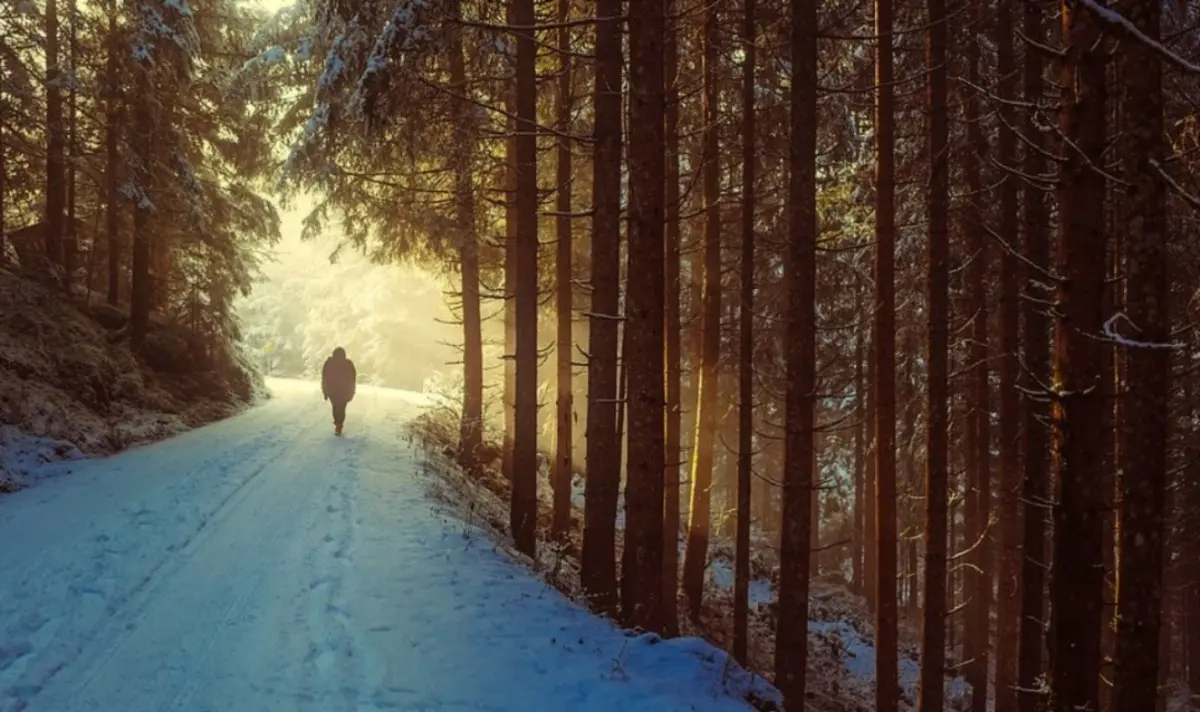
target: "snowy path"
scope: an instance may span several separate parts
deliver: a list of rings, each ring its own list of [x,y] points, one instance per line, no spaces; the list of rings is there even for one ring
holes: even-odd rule
[[[418,710],[748,710],[748,705],[727,695],[723,656],[692,640],[653,644],[626,636],[593,618],[496,554],[482,537],[464,537],[464,526],[440,515],[425,498],[415,456],[400,436],[401,425],[418,411],[411,398],[400,392],[365,389],[351,407],[345,438],[334,439],[324,405],[314,384],[271,382],[277,398],[243,416],[106,460],[70,463],[72,472],[0,500],[0,712],[97,710],[130,712]]]

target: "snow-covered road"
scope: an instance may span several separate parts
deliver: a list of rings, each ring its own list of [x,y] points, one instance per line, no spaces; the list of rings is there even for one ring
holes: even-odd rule
[[[629,637],[566,601],[427,501],[417,457],[401,435],[403,423],[420,409],[411,393],[364,388],[350,409],[345,438],[335,438],[316,384],[273,380],[274,399],[242,416],[106,460],[69,463],[70,473],[0,499],[0,711],[201,712],[416,710],[748,710],[731,692],[746,681],[725,667],[723,655],[692,639],[658,644]]]

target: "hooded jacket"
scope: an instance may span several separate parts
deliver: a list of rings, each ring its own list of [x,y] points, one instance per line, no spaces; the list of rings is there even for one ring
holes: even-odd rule
[[[324,364],[322,374],[322,387],[323,395],[328,399],[340,402],[348,402],[354,399],[356,388],[356,371],[353,361],[345,357],[345,350],[338,346]]]

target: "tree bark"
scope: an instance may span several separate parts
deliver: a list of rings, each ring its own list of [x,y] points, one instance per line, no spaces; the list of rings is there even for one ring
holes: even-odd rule
[[[817,105],[818,60],[817,35],[817,3],[806,0],[791,0],[791,31],[794,86],[791,93],[789,158],[790,174],[787,208],[790,222],[790,237],[785,255],[784,275],[787,298],[785,353],[787,378],[785,401],[783,497],[775,671],[775,684],[791,707],[803,707],[806,697],[808,646],[808,624],[812,517],[816,391],[816,250],[818,238],[816,203]]]
[[[71,84],[68,105],[68,120],[65,157],[65,186],[66,222],[63,231],[62,255],[63,273],[63,285],[68,294],[72,293],[72,282],[77,263],[78,248],[77,211],[77,174],[76,163],[79,159],[78,128],[78,65],[77,61],[78,49],[78,17],[76,0],[68,0],[68,49],[71,77]],[[90,297],[90,284],[85,284],[85,293]]]
[[[876,426],[879,397],[876,392],[878,385],[875,375],[877,371],[876,360],[876,323],[878,319],[877,295],[873,293],[871,324],[867,346],[866,371],[866,451],[864,494],[864,520],[863,537],[865,542],[864,553],[864,595],[868,609],[872,614],[876,613],[878,558],[878,548],[876,532],[877,522],[877,503],[876,484],[878,441],[876,434]]]
[[[107,273],[107,303],[116,306],[120,298],[121,241],[119,232],[121,199],[120,188],[121,166],[119,149],[122,124],[118,51],[119,38],[117,24],[117,9],[115,0],[108,7],[107,51],[105,85],[106,117],[105,121],[106,185],[105,225],[108,256]]]
[[[966,678],[972,689],[972,712],[985,712],[988,688],[990,607],[992,598],[990,529],[989,524],[991,497],[991,451],[989,357],[989,318],[986,283],[990,257],[989,241],[984,238],[983,210],[980,202],[983,188],[981,167],[988,149],[981,125],[978,93],[968,88],[964,104],[968,147],[965,153],[966,184],[968,196],[963,215],[962,229],[968,236],[971,257],[968,271],[970,312],[973,320],[969,360],[971,373],[969,422],[967,440],[969,490],[967,500],[967,545],[972,548],[968,559],[972,565],[971,575],[967,576],[970,604],[965,612],[965,637],[966,657],[972,662],[967,666]],[[980,86],[980,43],[969,37],[966,45],[968,80],[973,86]],[[982,14],[978,8],[968,9],[969,25],[973,30]]]
[[[134,70],[136,77],[136,91],[132,101],[134,106],[133,129],[133,151],[139,167],[137,175],[139,195],[135,207],[131,275],[131,298],[129,332],[133,348],[140,349],[144,343],[154,297],[152,280],[150,272],[153,241],[150,220],[153,207],[149,191],[152,181],[150,148],[152,144],[153,128],[153,118],[149,103],[152,98],[151,67],[147,61],[143,60],[136,63]]]
[[[681,359],[682,333],[680,300],[682,287],[681,275],[679,130],[678,51],[678,0],[668,0],[667,11],[668,19],[664,44],[665,124],[664,142],[666,150],[665,183],[665,312],[666,404],[664,494],[663,607],[663,634],[669,636],[678,635],[678,610],[680,503],[680,485],[683,472]]]
[[[756,0],[745,0],[743,30],[744,53],[742,87],[742,202],[741,289],[739,313],[739,402],[737,499],[733,656],[740,663],[747,666],[750,562],[750,532],[753,453],[753,387],[755,234],[756,127],[755,123],[756,27]]]
[[[896,232],[895,227],[895,147],[893,43],[893,0],[875,0],[875,22],[878,41],[876,52],[876,248],[875,265],[876,311],[875,358],[876,364],[874,393],[877,398],[876,414],[876,532],[877,544],[876,601],[876,712],[896,712],[898,705],[897,517],[896,506],[895,421],[895,297],[894,272]]]
[[[52,267],[62,266],[64,232],[65,184],[63,106],[61,83],[62,73],[59,61],[59,21],[57,0],[47,0],[45,14],[46,127],[47,135],[45,206],[46,226],[44,244],[46,255]]]
[[[594,109],[593,214],[591,268],[592,296],[590,322],[588,377],[587,471],[581,581],[593,608],[609,615],[617,613],[615,546],[615,523],[620,482],[619,445],[616,433],[617,347],[620,239],[619,234],[621,183],[621,67],[620,0],[597,0],[596,65]]]
[[[867,410],[865,406],[866,386],[864,379],[865,339],[863,331],[860,327],[855,333],[854,412],[855,421],[854,438],[854,467],[853,472],[854,498],[853,502],[851,563],[852,569],[852,590],[857,594],[862,595],[864,588],[864,530],[865,468],[866,444],[864,439],[866,426]],[[854,289],[855,295],[855,318],[860,319],[863,312],[862,286],[856,282]]]
[[[627,478],[625,491],[626,525],[622,564],[622,602],[626,624],[655,632],[661,628],[663,524],[663,475],[665,468],[664,415],[664,186],[665,181],[664,136],[663,43],[665,32],[664,0],[641,0],[630,4],[630,130],[628,158],[630,185],[630,228],[628,240],[628,274],[638,276],[628,281],[625,339],[629,429]]]
[[[505,230],[504,253],[504,380],[502,390],[502,405],[504,416],[504,425],[502,449],[502,474],[507,481],[512,482],[515,434],[517,314],[516,310],[518,247],[517,168],[516,164],[517,98],[515,82],[510,80],[504,88],[505,109],[509,117],[507,124],[509,133],[505,141]],[[515,3],[509,2],[506,9],[506,18],[509,24],[515,24]]]
[[[573,77],[570,50],[571,31],[567,23],[571,0],[558,0],[558,28],[559,72],[557,119],[558,138],[556,182],[557,186],[556,247],[556,317],[557,321],[556,356],[556,452],[551,481],[553,485],[553,503],[552,536],[559,541],[565,541],[571,526],[571,494],[573,467],[573,399],[572,366],[574,344],[573,333],[573,245],[571,212],[572,208],[572,162],[571,147],[565,137],[569,133],[573,108]]]
[[[513,12],[516,37],[516,201],[517,216],[516,325],[516,373],[511,518],[512,533],[517,550],[531,557],[535,556],[537,515],[537,470],[538,350],[538,204],[536,122],[537,96],[535,67],[536,49],[533,26],[535,22],[534,0],[513,0]]]
[[[1095,338],[1102,332],[1105,279],[1104,177],[1091,167],[1100,164],[1105,145],[1106,84],[1104,48],[1096,22],[1084,9],[1063,1],[1062,43],[1065,49],[1061,73],[1060,130],[1065,142],[1058,183],[1058,286],[1055,328],[1054,381],[1058,391],[1053,408],[1054,469],[1059,491],[1054,510],[1054,561],[1051,586],[1052,632],[1050,638],[1050,680],[1055,712],[1098,709],[1104,576],[1102,550],[1104,497],[1097,475],[1103,463],[1102,343]]]
[[[1024,453],[1022,491],[1024,506],[1021,571],[1021,602],[1018,638],[1018,708],[1020,712],[1036,712],[1042,700],[1037,680],[1042,673],[1042,647],[1045,634],[1046,604],[1045,596],[1048,483],[1048,434],[1045,421],[1049,414],[1043,397],[1028,399],[1024,406],[1022,435]],[[1025,190],[1022,214],[1025,262],[1029,265],[1023,285],[1035,293],[1032,282],[1048,282],[1044,275],[1034,271],[1050,269],[1047,203],[1042,189],[1030,186]],[[1023,361],[1031,381],[1029,388],[1034,391],[1049,383],[1049,343],[1047,318],[1042,304],[1030,301],[1023,307]],[[1023,172],[1029,176],[1042,176],[1046,171],[1046,162],[1041,151],[1046,143],[1038,126],[1041,117],[1030,109],[1025,115],[1023,134],[1032,145],[1024,151]],[[1043,63],[1041,52],[1025,51],[1023,67],[1024,102],[1037,105],[1042,99]],[[1046,33],[1041,9],[1033,2],[1024,5],[1023,32],[1033,42],[1044,43]]]
[[[465,98],[457,102],[455,119],[457,138],[455,144],[455,221],[458,232],[464,345],[463,352],[464,385],[459,448],[459,462],[469,473],[476,474],[483,431],[483,381],[482,322],[480,299],[478,239],[475,226],[475,208],[472,163],[474,131],[470,121],[474,106]],[[451,48],[449,55],[450,80],[457,96],[465,97],[469,95],[465,71],[465,60],[460,26],[450,23]],[[461,0],[449,0],[448,11],[453,18],[461,18]]]
[[[1125,312],[1136,329],[1133,338],[1147,346],[1125,347],[1126,385],[1123,406],[1123,467],[1119,472],[1119,556],[1113,709],[1117,712],[1144,710],[1159,696],[1158,682],[1163,590],[1164,517],[1166,505],[1170,351],[1168,240],[1166,192],[1155,166],[1165,159],[1161,58],[1141,41],[1122,43],[1123,75],[1124,170],[1126,227],[1124,237],[1127,282]],[[1153,41],[1160,36],[1161,2],[1125,2],[1121,7],[1127,19]]]
[[[683,587],[693,619],[698,619],[702,607],[704,575],[708,561],[714,452],[717,429],[717,400],[721,338],[721,244],[718,81],[718,4],[706,5],[704,25],[704,135],[703,143],[704,266],[702,332],[703,345],[697,392],[697,414],[691,477],[688,536],[683,571]]]
[[[1019,219],[1018,185],[1016,176],[1006,174],[999,188],[999,235],[1008,245],[1001,251],[1000,266],[999,341],[999,465],[998,540],[996,544],[997,612],[995,694],[995,712],[1016,712],[1017,652],[1019,622],[1020,497],[1021,481],[1019,454],[1019,394],[1017,388],[1017,375],[1019,340],[1019,275],[1018,271]],[[1013,4],[1000,2],[996,10],[995,39],[997,46],[1000,96],[999,115],[998,160],[1003,166],[1016,168],[1016,137],[1012,129],[1016,120],[1010,101],[1016,100],[1017,71],[1014,48]]]
[[[949,200],[947,68],[947,14],[944,0],[928,0],[927,50],[929,123],[928,140],[930,163],[928,205],[928,370],[925,493],[924,560],[925,603],[922,619],[921,665],[917,707],[922,712],[940,712],[944,709],[946,609],[948,488],[949,310],[949,247],[948,224]]]

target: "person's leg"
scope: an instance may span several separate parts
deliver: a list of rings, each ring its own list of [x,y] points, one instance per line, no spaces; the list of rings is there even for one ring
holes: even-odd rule
[[[342,401],[336,400],[332,402],[333,419],[336,427],[340,428],[344,423],[346,412],[346,403]]]

